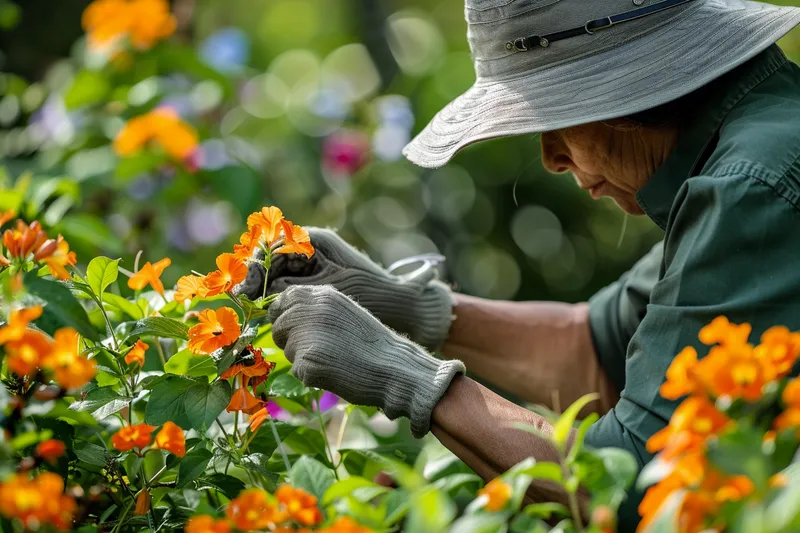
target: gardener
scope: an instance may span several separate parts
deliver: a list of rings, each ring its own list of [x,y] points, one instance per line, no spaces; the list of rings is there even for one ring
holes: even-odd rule
[[[644,465],[650,458],[644,443],[668,421],[677,403],[660,398],[658,388],[672,359],[682,347],[695,344],[699,329],[719,315],[752,324],[755,336],[774,324],[800,330],[800,71],[773,43],[800,21],[800,9],[729,0],[467,0],[468,35],[478,79],[474,86],[442,111],[406,149],[408,159],[427,168],[445,165],[462,146],[493,137],[541,132],[542,161],[550,172],[568,172],[595,198],[610,196],[626,213],[648,216],[665,231],[664,240],[619,280],[583,304],[493,302],[453,293],[425,267],[408,276],[393,276],[326,229],[311,230],[317,253],[309,264],[297,258],[279,260],[272,270],[271,290],[283,292],[270,309],[275,340],[293,363],[293,372],[307,384],[332,391],[351,402],[381,407],[390,418],[406,416],[417,437],[430,432],[487,480],[527,457],[554,461],[556,451],[540,437],[511,428],[518,421],[550,431],[547,421],[463,376],[466,369],[529,402],[566,405],[588,392],[601,393],[594,407],[605,415],[590,428],[585,441],[595,447],[625,447]],[[622,512],[621,532],[631,530],[637,521],[637,496],[631,496]]]

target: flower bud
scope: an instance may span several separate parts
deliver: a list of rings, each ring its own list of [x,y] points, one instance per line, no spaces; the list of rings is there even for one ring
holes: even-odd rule
[[[135,509],[135,515],[145,515],[150,509],[151,498],[150,494],[146,489],[142,489],[139,493],[137,497]]]

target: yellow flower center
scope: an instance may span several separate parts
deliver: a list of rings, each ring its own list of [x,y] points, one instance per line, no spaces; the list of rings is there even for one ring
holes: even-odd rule
[[[706,417],[696,419],[692,424],[692,427],[695,432],[700,433],[706,433],[710,432],[713,426],[712,421]]]
[[[751,364],[738,364],[732,370],[732,376],[734,383],[741,386],[753,384],[757,379],[758,375],[757,368]]]

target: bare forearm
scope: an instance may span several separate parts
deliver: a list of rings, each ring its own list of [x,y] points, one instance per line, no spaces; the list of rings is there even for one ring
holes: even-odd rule
[[[541,433],[547,435],[552,433],[552,427],[544,418],[501,397],[467,377],[459,376],[454,379],[446,393],[434,410],[432,420],[432,433],[448,448],[487,481],[499,475],[526,458],[533,457],[538,461],[560,462],[560,454],[550,442],[536,435],[514,428],[513,423],[518,422],[535,427]],[[532,501],[558,501],[566,504],[566,493],[556,485],[548,482],[535,482],[527,494]]]
[[[509,302],[493,301],[456,294],[455,317],[447,342],[441,350],[446,357],[460,359],[478,376],[530,402],[564,408],[585,394],[598,391],[602,399],[594,406],[600,412],[605,412],[617,402],[619,396],[600,367],[595,355],[589,327],[587,304],[568,304],[553,302]]]

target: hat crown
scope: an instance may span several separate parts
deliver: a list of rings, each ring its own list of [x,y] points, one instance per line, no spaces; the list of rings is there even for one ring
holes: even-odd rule
[[[526,37],[547,35],[584,26],[588,22],[658,4],[664,0],[466,0],[465,15],[468,25],[468,38],[478,78],[493,79],[525,74],[542,67],[575,59],[603,51],[609,48],[640,37],[680,16],[686,9],[694,9],[708,0],[695,0],[591,34],[585,33],[522,53],[507,47],[507,43]]]

